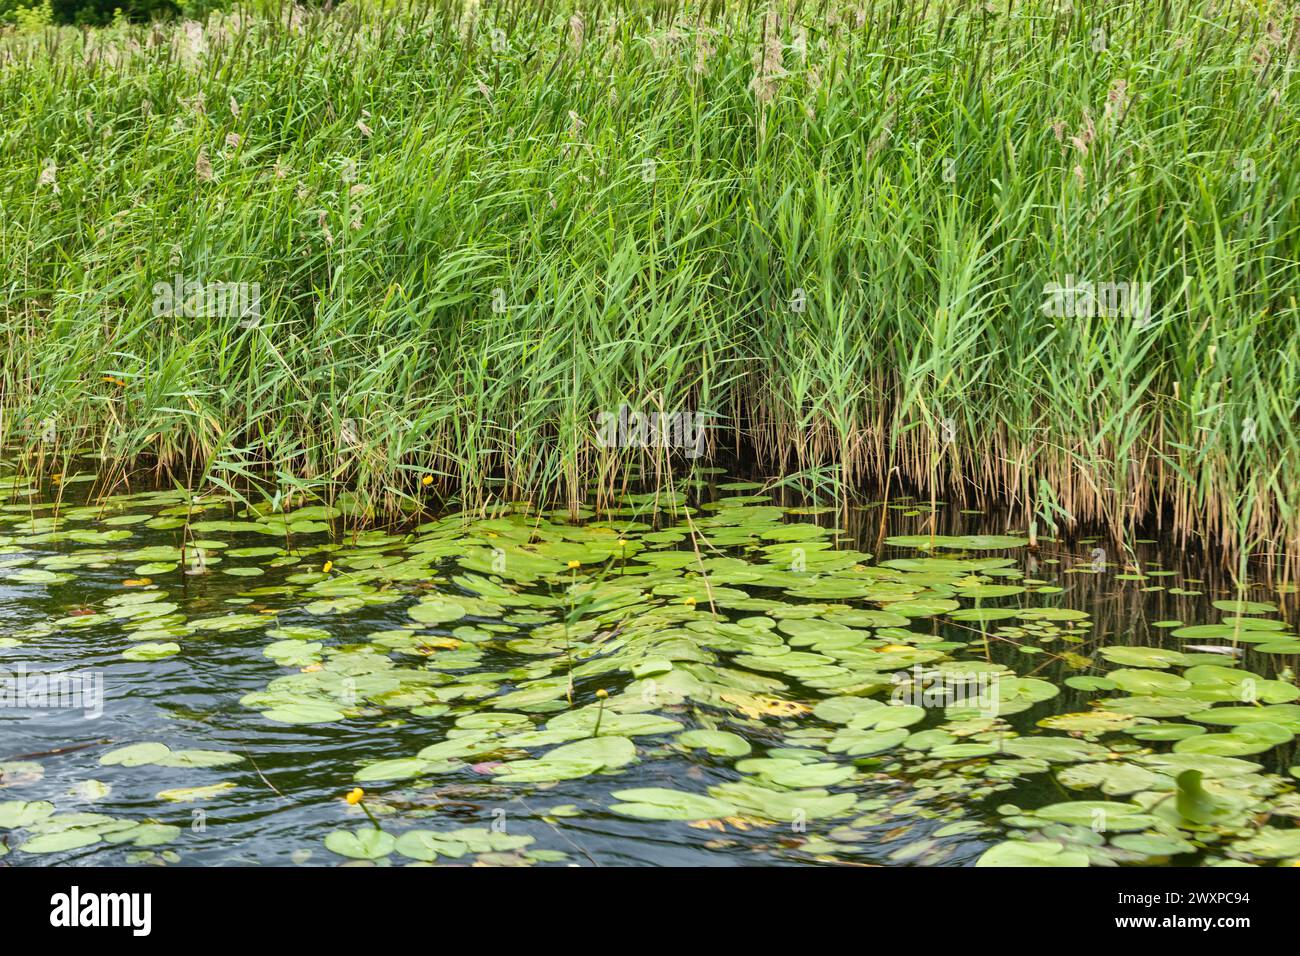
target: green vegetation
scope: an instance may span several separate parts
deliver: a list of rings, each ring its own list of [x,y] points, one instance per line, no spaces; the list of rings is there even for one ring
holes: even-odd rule
[[[614,488],[629,461],[664,470],[666,452],[603,448],[595,442],[597,415],[620,407],[708,412],[710,449],[747,448],[774,471],[825,476],[840,490],[895,472],[921,490],[976,503],[1006,496],[1048,521],[1100,521],[1120,535],[1160,514],[1179,535],[1202,534],[1226,556],[1300,554],[1300,349],[1296,57],[1298,27],[1282,5],[1093,3],[798,5],[513,2],[215,15],[205,24],[16,31],[0,39],[0,209],[1,440],[49,470],[90,447],[124,470],[146,464],[187,483],[234,485],[254,476],[334,496],[349,487],[383,511],[408,505],[428,472],[471,505],[499,495],[577,502],[591,485]],[[1150,286],[1151,315],[1045,315],[1046,287],[1072,281]],[[155,285],[259,283],[259,315],[157,316]]]
[[[663,494],[624,494],[601,516],[515,505],[442,515],[399,534],[355,527],[354,499],[292,509],[249,508],[230,495],[154,490],[87,500],[94,474],[68,475],[57,502],[21,479],[0,479],[20,503],[0,506],[0,576],[9,610],[0,620],[0,663],[12,674],[23,660],[106,669],[110,697],[66,694],[59,705],[103,713],[93,739],[67,749],[66,727],[39,719],[54,683],[24,684],[23,740],[43,750],[0,764],[0,858],[22,865],[377,860],[524,866],[578,862],[821,863],[1012,866],[1295,865],[1300,862],[1300,797],[1294,744],[1300,730],[1294,591],[1258,584],[1239,597],[1225,575],[1141,545],[1143,575],[1091,560],[1086,542],[1039,566],[1023,536],[978,533],[914,535],[935,516],[895,511],[874,555],[831,508],[790,507],[717,469]],[[211,813],[210,832],[180,827],[197,806]]]
[[[52,23],[97,26],[119,23],[125,20],[147,21],[158,18],[168,18],[183,12],[188,15],[204,15],[209,11],[224,4],[202,0],[191,0],[182,5],[169,0],[29,0],[25,3],[20,0],[0,0],[0,24],[12,24],[25,32],[41,28]]]

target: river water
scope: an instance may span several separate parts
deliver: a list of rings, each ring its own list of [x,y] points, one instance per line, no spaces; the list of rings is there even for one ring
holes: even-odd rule
[[[611,513],[570,516],[517,503],[491,516],[445,514],[393,530],[355,531],[347,501],[275,511],[211,496],[152,490],[86,501],[92,483],[70,475],[59,487],[6,478],[0,547],[0,865],[464,865],[974,865],[1272,865],[1300,858],[1293,738],[1298,730],[1294,588],[1266,574],[1238,589],[1205,559],[1149,539],[1128,553],[1100,539],[1044,540],[1032,551],[1015,521],[905,498],[852,504],[846,512],[777,500],[754,482],[712,472],[670,496],[630,495]],[[62,700],[44,696],[53,674],[64,680]]]

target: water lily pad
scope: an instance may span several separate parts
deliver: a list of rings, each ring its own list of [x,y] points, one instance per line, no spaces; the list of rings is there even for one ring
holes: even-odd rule
[[[1278,745],[1289,742],[1295,736],[1292,731],[1280,725],[1264,722],[1242,724],[1237,730],[1227,733],[1208,733],[1178,741],[1174,746],[1175,753],[1237,757],[1262,753]]]
[[[1205,728],[1190,724],[1166,723],[1155,723],[1133,726],[1127,732],[1136,739],[1148,741],[1175,741],[1206,733]]]
[[[171,751],[167,745],[155,742],[149,742],[130,745],[112,750],[102,755],[99,760],[100,764],[106,766],[119,765],[129,767],[140,766],[153,763],[170,755]]]
[[[832,786],[846,782],[855,775],[854,767],[827,762],[807,763],[799,760],[768,757],[743,760],[737,763],[736,769],[743,773],[754,774],[778,786],[790,788],[816,788]]]
[[[121,656],[126,659],[134,661],[153,661],[176,655],[181,651],[180,645],[174,642],[165,642],[161,643],[143,643],[130,647],[123,651]]]
[[[832,753],[840,753],[852,756],[866,756],[884,752],[900,745],[909,737],[909,733],[904,727],[880,730],[846,729],[836,734],[826,748]]]
[[[5,761],[0,763],[0,788],[38,781],[44,776],[44,768],[40,763],[33,761]]]
[[[175,841],[182,833],[181,827],[153,822],[146,822],[133,825],[127,828],[103,833],[102,837],[107,842],[115,844],[125,843],[139,847],[148,847],[164,845]]]
[[[19,800],[0,802],[0,829],[27,827],[44,820],[53,815],[55,809],[53,804],[45,801],[28,802]]]
[[[1300,828],[1283,829],[1270,826],[1263,826],[1252,837],[1237,842],[1232,845],[1233,852],[1268,859],[1287,859],[1300,858]]]
[[[1097,832],[1108,832],[1140,830],[1156,825],[1157,820],[1136,804],[1110,801],[1073,801],[1053,804],[1034,811],[1033,815],[1051,821],[1078,826],[1085,826]]]
[[[857,797],[852,793],[831,794],[823,789],[780,791],[764,786],[737,781],[715,785],[709,789],[709,794],[716,799],[733,804],[740,810],[778,822],[797,822],[837,816],[845,813],[856,803]]]
[[[414,620],[421,623],[433,625],[442,624],[461,619],[465,616],[466,610],[464,606],[450,599],[439,596],[432,598],[427,598],[409,608],[407,613]]]
[[[594,733],[599,720],[600,737],[619,736],[630,737],[679,732],[683,727],[680,723],[664,716],[651,713],[615,713],[607,709],[601,717],[599,707],[588,707],[566,712],[550,720],[546,725],[549,730],[570,731],[586,734]]]
[[[1124,833],[1113,837],[1110,842],[1112,846],[1148,857],[1165,857],[1194,852],[1196,848],[1194,844],[1185,839],[1167,834]]]
[[[331,723],[344,719],[344,714],[330,704],[304,701],[298,701],[264,711],[262,716],[276,722],[291,724],[310,724]]]
[[[503,782],[544,782],[577,778],[607,769],[622,767],[636,758],[636,747],[629,738],[603,735],[559,746],[539,759],[525,759],[504,763],[496,780]]]
[[[1233,726],[1261,723],[1274,723],[1296,732],[1300,732],[1300,705],[1290,704],[1276,704],[1259,706],[1237,706],[1217,707],[1188,714],[1189,719],[1204,723]]]
[[[978,867],[1088,867],[1090,863],[1088,854],[1075,849],[1069,849],[1059,842],[1050,841],[1034,842],[1018,840],[1010,840],[997,845],[984,852],[974,865]]]
[[[87,828],[70,828],[62,830],[40,834],[24,842],[19,848],[23,852],[33,854],[54,853],[83,848],[100,842],[101,837],[97,831]]]
[[[398,758],[369,764],[356,772],[353,778],[358,783],[389,780],[400,780],[416,777],[427,772],[431,764],[428,760],[416,758]]]
[[[1056,777],[1062,785],[1074,789],[1099,789],[1108,796],[1121,796],[1155,788],[1159,779],[1157,774],[1139,765],[1123,762],[1098,761],[1077,764],[1064,768]]]
[[[739,735],[725,731],[698,729],[681,733],[677,739],[682,745],[693,748],[702,748],[714,756],[745,756],[752,750],[749,742]]]
[[[1041,736],[1043,737],[1016,737],[1003,742],[1002,747],[1004,751],[1020,757],[1043,759],[1053,763],[1072,763],[1082,761],[1105,759],[1110,754],[1106,748],[1073,738]]]
[[[1038,721],[1038,726],[1075,733],[1082,733],[1090,735],[1115,732],[1127,729],[1136,722],[1137,718],[1128,714],[1096,710],[1087,712],[1054,715]]]
[[[1177,675],[1154,669],[1116,669],[1108,673],[1107,677],[1115,683],[1121,690],[1134,695],[1167,695],[1178,696],[1180,692],[1191,688],[1191,682]]]
[[[1162,669],[1185,662],[1186,655],[1176,650],[1154,647],[1132,646],[1112,646],[1100,648],[1097,653],[1111,662],[1129,667],[1141,667]]]
[[[1211,602],[1215,608],[1233,614],[1254,614],[1275,613],[1279,610],[1276,605],[1262,602],[1256,602],[1237,600],[1218,600]]]
[[[44,585],[64,583],[74,580],[73,574],[55,572],[33,568],[22,568],[7,575],[9,581],[19,584],[40,584]]]
[[[192,802],[208,800],[236,788],[236,784],[228,781],[210,785],[172,789],[161,791],[156,795],[157,799],[173,802]]]
[[[1168,753],[1166,754],[1150,754],[1137,758],[1140,762],[1161,772],[1175,777],[1183,771],[1192,769],[1202,773],[1203,777],[1221,779],[1257,773],[1261,768],[1259,764],[1235,758],[1204,754]]]
[[[350,858],[371,860],[380,859],[391,853],[396,847],[396,840],[386,832],[370,827],[364,827],[354,831],[336,830],[326,836],[325,846],[333,852]]]
[[[1064,679],[1065,685],[1075,689],[1086,691],[1106,691],[1113,690],[1116,686],[1114,682],[1106,678],[1084,675],[1073,675]]]
[[[1017,536],[1003,535],[968,535],[958,536],[936,535],[900,535],[885,538],[885,543],[892,546],[918,548],[926,550],[933,548],[960,550],[1000,550],[1028,546],[1028,540]]]
[[[734,806],[724,801],[701,795],[661,788],[639,788],[615,791],[611,795],[620,802],[610,806],[613,812],[626,816],[649,820],[700,820],[720,818],[732,815],[737,811]]]

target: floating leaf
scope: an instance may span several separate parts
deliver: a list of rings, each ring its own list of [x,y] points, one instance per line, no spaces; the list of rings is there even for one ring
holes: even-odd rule
[[[99,763],[106,766],[119,765],[129,767],[140,766],[153,763],[170,755],[170,748],[161,743],[152,742],[131,745],[113,750],[101,755]]]
[[[224,782],[212,785],[165,790],[157,793],[157,799],[173,802],[192,802],[206,800],[220,795],[237,787],[233,782]]]
[[[315,724],[335,722],[344,719],[344,714],[329,704],[304,701],[300,701],[279,706],[263,712],[263,716],[272,721],[290,724]]]
[[[1034,811],[1034,815],[1045,820],[1090,828],[1097,832],[1106,832],[1140,830],[1156,824],[1157,820],[1136,804],[1105,801],[1075,801],[1052,804]]]
[[[46,819],[53,815],[55,809],[53,804],[44,801],[30,802],[17,800],[13,801],[0,802],[0,829],[27,827]]]
[[[701,795],[661,788],[641,788],[615,791],[611,796],[620,801],[610,808],[621,815],[650,820],[699,820],[719,818],[735,814],[735,807],[724,801]]]
[[[1228,733],[1210,733],[1187,738],[1176,742],[1173,750],[1177,753],[1236,757],[1262,753],[1280,744],[1289,742],[1295,735],[1292,731],[1277,724],[1257,722],[1242,725],[1238,730]]]
[[[744,738],[736,734],[724,731],[699,729],[685,732],[679,735],[677,739],[682,745],[693,748],[702,748],[714,756],[744,756],[750,752],[751,746]]]
[[[979,867],[1089,867],[1089,857],[1081,851],[1067,848],[1061,843],[1052,841],[1034,842],[1011,840],[995,846],[984,852],[974,865]]]
[[[377,762],[368,765],[355,773],[353,779],[359,783],[388,780],[400,780],[416,777],[427,772],[431,765],[430,761],[417,758],[399,758]]]
[[[148,661],[157,660],[178,654],[181,649],[180,645],[174,642],[166,642],[162,643],[144,643],[132,646],[122,652],[122,657],[133,661]]]
[[[333,852],[350,858],[371,860],[383,858],[392,852],[396,846],[396,840],[386,832],[371,827],[358,829],[354,831],[336,830],[326,836],[325,846]]]
[[[54,853],[83,848],[100,842],[100,834],[94,830],[86,828],[70,828],[62,830],[41,834],[28,840],[18,848],[25,853],[38,854]]]

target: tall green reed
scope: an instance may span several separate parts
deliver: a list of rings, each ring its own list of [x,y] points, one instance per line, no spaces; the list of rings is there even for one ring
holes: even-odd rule
[[[1297,24],[1280,4],[1223,8],[1197,2],[942,4],[583,2],[453,2],[346,5],[327,13],[266,5],[196,24],[14,34],[0,38],[0,255],[5,278],[0,296],[0,440],[30,464],[95,450],[121,470],[147,465],[190,486],[258,482],[331,496],[351,488],[378,514],[418,508],[425,473],[470,505],[521,495],[570,505],[620,487],[630,464],[661,480],[683,464],[662,450],[600,448],[595,417],[622,404],[645,410],[705,409],[711,449],[750,452],[773,473],[831,476],[839,498],[888,473],[973,504],[1009,497],[1049,525],[1096,522],[1122,539],[1154,521],[1185,539],[1198,537],[1232,560],[1300,555],[1297,304]],[[259,317],[156,315],[154,285],[177,276],[199,282],[260,283]],[[1044,314],[1044,287],[1071,278],[1096,283],[1151,283],[1151,315]]]

